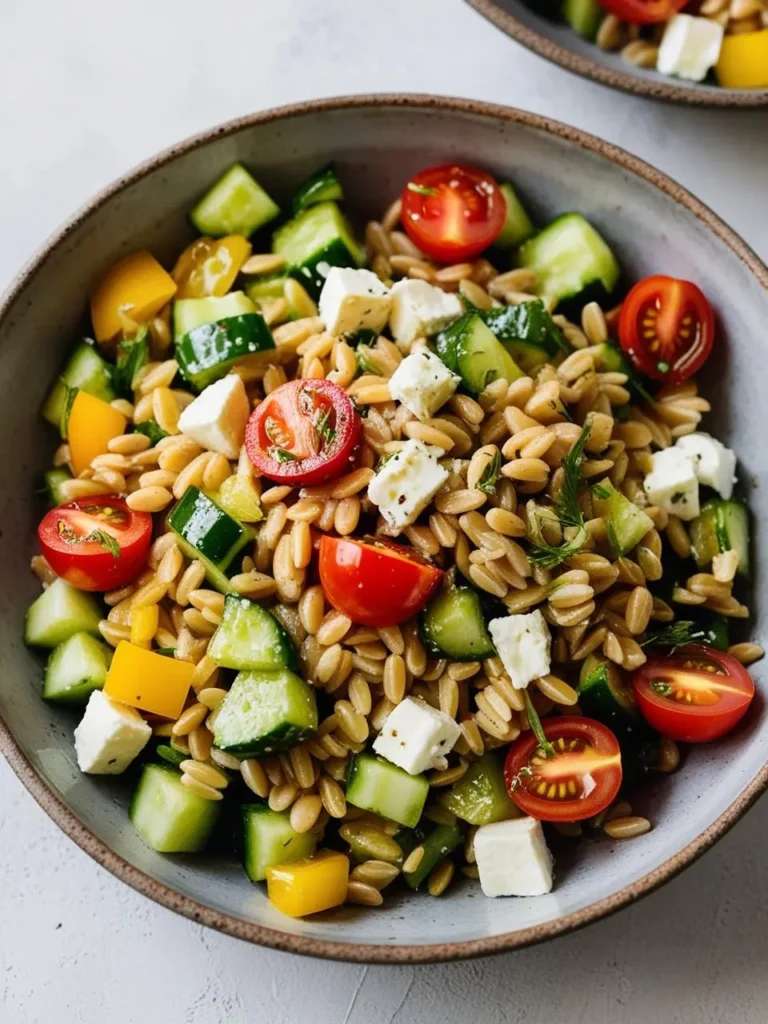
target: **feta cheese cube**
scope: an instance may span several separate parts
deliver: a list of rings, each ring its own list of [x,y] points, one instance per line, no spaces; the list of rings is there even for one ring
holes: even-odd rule
[[[244,440],[246,424],[251,410],[242,379],[236,374],[229,374],[205,388],[199,396],[182,411],[179,421],[179,430],[208,450],[219,453],[231,459],[237,458]]]
[[[546,845],[541,822],[530,817],[523,817],[481,826],[475,834],[474,849],[482,891],[487,897],[510,896],[535,896],[550,893],[553,885],[553,859]]]
[[[429,337],[434,335],[464,314],[464,306],[456,294],[448,293],[424,281],[411,279],[398,281],[391,289],[392,306],[389,323],[394,338],[401,350],[408,352],[413,342],[420,337]]]
[[[677,446],[692,458],[695,472],[699,483],[712,487],[725,499],[731,499],[736,478],[736,458],[735,453],[709,434],[702,432],[695,432],[678,439]]]
[[[412,439],[398,452],[389,458],[369,484],[368,497],[377,506],[389,526],[398,531],[413,523],[448,479],[449,473],[438,463],[438,456],[442,454],[441,450]]]
[[[401,402],[422,421],[428,420],[452,396],[461,380],[459,376],[451,372],[442,360],[428,349],[419,349],[408,356],[402,361],[389,381],[390,392],[393,398]]]
[[[699,516],[699,483],[696,475],[693,458],[679,447],[672,447],[654,453],[652,457],[652,469],[644,481],[644,489],[650,503],[661,508],[683,520],[691,520]]]
[[[659,48],[656,69],[663,74],[676,76],[690,81],[702,81],[710,70],[718,61],[724,37],[724,28],[714,20],[679,13],[668,22]]]
[[[121,774],[142,750],[152,734],[151,727],[134,708],[120,703],[97,690],[91,694],[83,717],[74,732],[75,753],[81,771],[94,774]]]
[[[454,719],[441,711],[434,709],[423,700],[409,697],[395,707],[385,721],[382,729],[372,746],[375,752],[412,775],[420,774],[442,764],[444,758],[452,749],[461,734],[460,727]]]
[[[529,614],[518,614],[492,620],[487,625],[496,650],[514,687],[520,689],[526,688],[532,680],[548,674],[550,670],[551,637],[547,623],[539,609]]]
[[[380,332],[386,324],[389,317],[392,302],[389,290],[374,273],[368,270],[333,267],[329,270],[319,298],[319,314],[328,332],[334,335],[340,335],[365,329]]]

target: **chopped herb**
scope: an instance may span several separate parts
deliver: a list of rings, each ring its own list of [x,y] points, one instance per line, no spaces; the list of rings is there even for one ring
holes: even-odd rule
[[[355,358],[359,374],[371,374],[378,375],[380,371],[378,367],[367,358],[371,351],[370,346],[363,344],[359,344],[355,351]]]
[[[611,491],[607,488],[601,485],[597,484],[598,485],[593,485],[591,489],[593,494],[600,499],[608,499],[611,495]]]
[[[685,501],[685,497],[686,497],[684,492],[676,492],[671,499],[671,504],[676,504],[682,501]]]
[[[641,646],[648,646],[669,648],[673,651],[681,647],[693,644],[712,645],[712,640],[710,632],[697,623],[687,620],[682,620],[670,624],[662,629],[648,633]]]
[[[490,369],[486,371],[483,382],[483,390],[491,384],[497,377],[497,371],[494,369]]]
[[[116,363],[112,370],[112,380],[113,386],[118,396],[132,400],[134,383],[139,373],[148,362],[150,357],[149,348],[148,330],[145,326],[141,326],[133,338],[123,340],[118,344]]]
[[[663,696],[668,696],[671,692],[672,688],[670,683],[660,680],[653,680],[650,684],[653,691],[657,694]]]
[[[658,371],[664,374],[668,373],[670,369],[670,365],[667,362],[661,361],[657,363],[657,367]]]
[[[350,400],[352,404],[354,411],[363,419],[367,419],[370,407],[368,406],[363,406],[361,407],[354,396],[350,396]]]
[[[115,559],[119,558],[121,554],[119,545],[116,539],[110,534],[105,531],[94,529],[85,539],[86,542],[93,542],[97,543],[112,555]]]
[[[533,733],[545,757],[553,757],[555,753],[553,746],[547,739],[538,714],[533,704],[530,695],[526,689],[525,694],[527,717]]]
[[[154,418],[142,422],[134,426],[134,432],[143,434],[149,438],[151,446],[155,446],[159,441],[168,436],[167,432],[162,429]]]
[[[490,496],[495,495],[496,491],[496,486],[500,471],[501,465],[501,455],[497,449],[494,455],[482,474],[475,487]]]
[[[417,184],[413,182],[409,182],[407,186],[408,190],[423,196],[434,196],[438,194],[438,190],[434,188]]]
[[[584,518],[580,505],[580,491],[582,479],[585,446],[591,433],[591,422],[588,417],[583,427],[581,434],[563,461],[562,467],[564,475],[563,484],[559,495],[554,504],[554,511],[563,528],[570,527],[576,528],[578,532],[572,540],[558,547],[536,543],[529,557],[532,563],[541,568],[554,568],[579,551],[587,540],[587,531],[584,524]]]
[[[291,452],[277,446],[272,446],[267,449],[268,454],[279,463],[283,464],[296,461],[296,457]]]
[[[315,429],[327,448],[332,444],[336,437],[336,431],[330,424],[331,408],[324,410],[318,410],[314,422]]]

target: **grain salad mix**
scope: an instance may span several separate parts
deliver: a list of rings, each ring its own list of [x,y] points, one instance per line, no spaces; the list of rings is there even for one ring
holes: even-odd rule
[[[699,427],[710,407],[693,378],[716,344],[712,306],[695,284],[659,274],[620,290],[618,261],[604,238],[577,212],[536,227],[513,189],[476,168],[453,165],[422,170],[359,242],[343,211],[343,190],[333,166],[314,174],[282,212],[243,165],[234,165],[190,213],[197,236],[168,273],[147,250],[129,254],[110,270],[91,296],[92,339],[78,342],[41,411],[62,437],[44,481],[49,500],[32,566],[44,588],[25,618],[26,643],[48,651],[42,698],[79,711],[73,746],[82,772],[135,776],[130,818],[147,845],[162,853],[197,853],[211,843],[236,850],[252,883],[265,881],[274,906],[297,917],[349,902],[376,907],[396,880],[437,897],[458,873],[479,881],[486,896],[544,894],[554,885],[550,841],[641,836],[652,823],[632,810],[633,792],[647,774],[677,770],[683,744],[713,741],[735,727],[755,694],[746,666],[763,655],[761,646],[729,635],[748,615],[749,515],[735,491],[735,454]]]

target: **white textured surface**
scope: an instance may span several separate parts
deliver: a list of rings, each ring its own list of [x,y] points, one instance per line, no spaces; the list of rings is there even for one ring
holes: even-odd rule
[[[574,78],[520,49],[458,0],[217,0],[133,0],[129,5],[82,0],[6,3],[0,4],[0,137],[4,159],[0,163],[0,289],[51,230],[99,187],[158,149],[190,133],[258,108],[328,94],[393,90],[428,91],[481,98],[523,107],[584,127],[643,156],[694,190],[768,259],[768,204],[764,202],[768,144],[765,113],[693,112],[629,98]],[[135,1024],[286,1024],[303,1019],[314,1024],[406,1024],[437,1021],[542,1023],[559,1018],[609,1024],[763,1024],[768,990],[764,961],[768,868],[763,851],[768,815],[765,801],[713,851],[665,889],[616,917],[549,945],[496,959],[435,967],[370,968],[307,961],[255,948],[193,925],[140,897],[94,864],[55,828],[0,761],[0,1019],[5,1024]]]

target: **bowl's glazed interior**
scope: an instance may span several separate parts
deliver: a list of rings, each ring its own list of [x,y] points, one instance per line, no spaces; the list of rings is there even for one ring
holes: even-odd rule
[[[34,493],[40,473],[48,465],[56,440],[37,415],[41,400],[74,338],[82,331],[88,293],[105,269],[124,253],[147,245],[167,264],[192,235],[185,216],[196,198],[231,162],[242,159],[277,200],[286,200],[303,176],[335,159],[356,217],[378,215],[417,168],[449,159],[465,159],[513,181],[539,223],[567,210],[579,210],[597,225],[616,251],[629,278],[660,271],[694,279],[715,302],[723,328],[712,392],[717,411],[709,425],[739,452],[742,476],[750,481],[759,564],[768,514],[768,491],[756,484],[766,467],[761,401],[768,371],[754,353],[762,339],[767,271],[720,222],[674,185],[631,158],[578,133],[525,114],[457,101],[394,97],[331,101],[260,115],[180,146],[130,175],[79,215],[21,277],[0,315],[0,440],[4,454],[6,484],[0,493],[0,573],[0,714],[9,732],[0,740],[14,767],[47,810],[75,840],[111,870],[147,894],[195,918],[253,940],[301,952],[353,959],[413,960],[472,955],[540,939],[592,919],[643,893],[681,868],[729,826],[764,786],[768,731],[762,701],[756,702],[747,720],[725,742],[691,751],[681,772],[655,781],[638,804],[655,823],[651,834],[629,843],[588,842],[559,858],[555,892],[540,898],[487,900],[474,883],[459,884],[445,899],[400,895],[374,911],[354,907],[296,922],[272,910],[262,889],[249,884],[236,861],[219,856],[163,857],[146,848],[127,818],[127,783],[79,774],[71,747],[75,716],[44,704],[40,698],[41,661],[23,646],[23,613],[39,589],[28,569],[40,507]],[[766,636],[766,606],[756,613],[754,635]],[[757,665],[758,687],[767,674]]]
[[[577,74],[628,92],[668,101],[702,106],[753,107],[768,106],[768,89],[725,89],[710,81],[698,83],[660,74],[656,70],[637,67],[624,60],[619,53],[602,50],[594,43],[584,39],[567,24],[547,16],[540,10],[548,6],[533,0],[466,0],[470,5],[522,44],[542,56]]]

